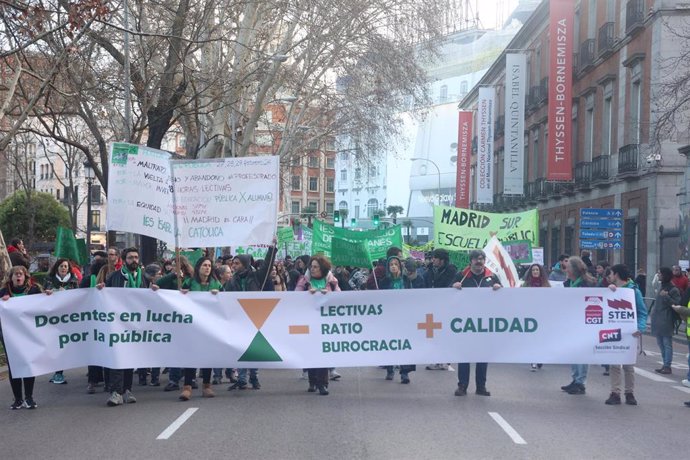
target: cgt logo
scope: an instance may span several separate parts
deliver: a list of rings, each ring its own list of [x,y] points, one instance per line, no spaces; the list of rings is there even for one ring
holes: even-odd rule
[[[585,310],[585,324],[603,324],[603,307],[596,305],[588,305]]]
[[[622,336],[621,329],[610,329],[606,330],[599,330],[599,343],[615,342],[619,342],[622,340]]]

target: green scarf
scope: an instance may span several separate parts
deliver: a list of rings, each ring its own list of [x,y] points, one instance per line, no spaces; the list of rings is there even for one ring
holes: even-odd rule
[[[325,277],[320,279],[316,279],[312,278],[310,281],[311,288],[318,290],[321,290],[326,288],[326,279]]]
[[[183,283],[184,288],[194,292],[208,292],[212,290],[222,290],[222,286],[220,282],[213,278],[209,278],[208,284],[202,284],[194,279],[188,280]]]
[[[130,273],[126,266],[123,265],[121,270],[123,275],[127,277],[127,287],[134,288],[140,288],[142,285],[142,275],[141,268],[138,268],[134,277],[132,273]]]
[[[392,281],[391,285],[392,289],[404,289],[404,286],[402,277],[397,277],[399,278],[392,278]]]
[[[578,277],[575,281],[571,282],[570,286],[568,287],[579,287],[579,285],[583,283],[582,277]]]

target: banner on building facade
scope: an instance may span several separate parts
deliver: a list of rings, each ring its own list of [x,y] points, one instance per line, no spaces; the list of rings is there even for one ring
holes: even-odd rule
[[[526,74],[526,55],[522,53],[517,54],[511,53],[506,55],[505,102],[504,154],[504,180],[503,193],[509,195],[524,195],[524,134],[525,112]]]
[[[480,87],[478,93],[478,107],[477,111],[478,127],[478,148],[476,170],[476,177],[477,193],[476,202],[484,204],[493,204],[494,158],[494,126],[495,88],[491,87]]]
[[[548,123],[547,180],[560,181],[567,181],[572,180],[572,85],[573,63],[573,50],[575,11],[575,2],[571,0],[550,0],[550,20],[549,28],[550,44],[548,104]]]
[[[455,207],[470,208],[470,179],[472,143],[473,130],[472,126],[474,113],[470,111],[460,111],[459,115],[458,139],[457,162],[456,187],[456,194]]]
[[[536,209],[524,212],[510,213],[491,213],[451,207],[434,206],[434,227],[436,247],[444,248],[450,251],[466,251],[476,249],[483,249],[488,243],[494,232],[499,240],[503,242],[508,241],[529,240],[534,246],[538,246],[538,213]]]
[[[144,235],[166,242],[171,248],[175,246],[172,181],[170,171],[170,154],[161,150],[125,143],[111,143],[108,179],[108,187],[107,200],[108,208],[106,221],[108,230],[114,230]]]
[[[44,295],[17,297],[0,302],[0,314],[8,358],[14,377],[29,377],[93,364],[115,369],[157,367],[309,368],[386,365],[392,363],[465,362],[634,364],[637,351],[634,291],[620,287],[615,293],[607,288],[577,289],[433,289],[335,292],[329,294],[301,292],[223,292],[219,294],[142,289],[94,288],[55,292],[49,299]]]

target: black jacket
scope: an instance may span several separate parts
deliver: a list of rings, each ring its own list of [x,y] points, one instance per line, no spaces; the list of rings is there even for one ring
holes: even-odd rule
[[[273,290],[273,286],[267,276],[273,263],[276,250],[275,247],[269,247],[263,264],[258,270],[254,270],[248,262],[244,260],[244,257],[240,256],[239,257],[245,269],[235,273],[231,281],[226,284],[226,290],[236,292],[242,291],[249,292],[253,292]]]
[[[466,267],[462,272],[458,272],[453,282],[461,282],[463,288],[486,287],[493,287],[494,284],[501,284],[499,278],[485,267],[484,273],[478,276],[471,272],[470,268]]]
[[[44,290],[66,290],[75,289],[79,287],[79,282],[77,278],[72,274],[69,279],[65,282],[60,281],[55,277],[50,277],[46,278],[44,285]]]
[[[127,278],[123,274],[121,270],[116,270],[107,277],[105,284],[106,287],[113,287],[122,288],[126,287],[127,282]],[[141,278],[142,280],[141,288],[148,288],[148,282],[142,272]]]
[[[425,287],[429,288],[444,288],[451,287],[457,270],[455,266],[451,264],[446,264],[443,268],[436,270],[432,265],[424,274]]]

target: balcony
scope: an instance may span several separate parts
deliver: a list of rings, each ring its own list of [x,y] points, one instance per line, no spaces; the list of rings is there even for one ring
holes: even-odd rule
[[[575,167],[575,186],[579,189],[583,190],[587,190],[591,188],[592,174],[592,162],[578,162]]]
[[[547,182],[545,178],[538,178],[535,183],[535,191],[537,199],[541,201],[547,201],[551,192],[552,187],[551,183]]]
[[[551,184],[551,196],[559,200],[562,196],[574,195],[574,188],[573,183],[567,182],[555,182]]]
[[[609,55],[613,52],[615,41],[614,33],[615,29],[615,22],[607,22],[599,29],[598,38],[598,57],[605,57]]]
[[[579,62],[579,71],[582,72],[592,67],[596,59],[596,39],[587,39],[580,45]]]
[[[505,121],[505,115],[500,115],[497,119],[495,123],[494,132],[494,140],[498,139],[504,135]]]
[[[619,148],[618,165],[618,175],[636,175],[639,167],[639,160],[640,144],[629,144]]]
[[[626,5],[626,34],[630,35],[644,28],[645,12],[645,0],[629,0]]]
[[[539,85],[533,86],[529,89],[528,100],[528,106],[531,110],[535,110],[539,105],[540,99],[541,89]]]
[[[528,203],[537,201],[537,182],[529,182],[525,184],[525,201]]]
[[[541,79],[540,86],[540,103],[546,103],[548,100],[548,92],[549,78],[545,77]]]
[[[594,158],[592,162],[592,182],[608,182],[609,176],[610,178],[609,171],[610,155],[601,155]]]

